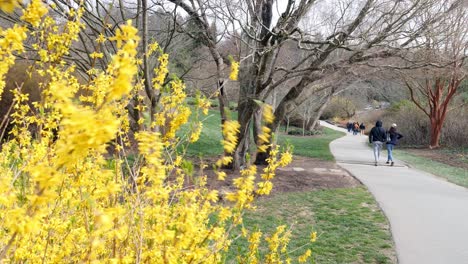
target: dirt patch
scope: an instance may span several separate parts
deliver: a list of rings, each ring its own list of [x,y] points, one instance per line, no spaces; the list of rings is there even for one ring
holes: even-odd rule
[[[468,153],[459,151],[460,152],[453,152],[449,150],[443,149],[403,149],[411,154],[422,157],[426,158],[455,167],[461,168],[468,169]]]
[[[290,192],[300,192],[326,189],[357,187],[361,184],[346,171],[337,166],[334,162],[326,161],[311,158],[299,157],[294,157],[293,162],[286,167],[278,169],[276,173],[276,177],[272,180],[273,184],[273,193]],[[239,176],[239,174],[226,170],[227,176],[225,181],[218,181],[214,172],[210,170],[205,172],[208,177],[208,184],[211,188],[223,191],[229,191],[234,189],[232,182],[233,179]],[[264,167],[260,166],[257,169],[259,173]]]

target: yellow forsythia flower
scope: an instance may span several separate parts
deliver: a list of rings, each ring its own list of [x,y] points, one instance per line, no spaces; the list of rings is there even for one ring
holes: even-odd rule
[[[23,26],[14,25],[14,27],[3,30],[0,30],[0,101],[3,91],[6,84],[4,80],[4,75],[8,72],[10,67],[15,63],[15,57],[14,53],[16,52],[20,53],[24,51],[23,41],[27,38],[27,27]]]
[[[310,240],[311,242],[315,242],[317,238],[317,232],[312,232],[311,235],[311,239]]]
[[[169,59],[168,61],[169,55],[167,54],[162,54],[158,59],[159,63],[159,67],[154,70],[155,76],[153,79],[153,83],[156,90],[157,89],[162,85],[163,85],[166,78],[167,73],[169,72],[168,67]]]
[[[89,55],[89,56],[94,59],[99,58],[103,58],[103,53],[94,52]]]
[[[18,1],[14,0],[0,0],[0,9],[5,12],[9,13],[13,12],[14,8],[18,6],[20,6],[19,5]]]
[[[150,55],[155,52],[155,51],[160,49],[159,43],[157,42],[155,42],[149,45],[148,46],[148,55]]]
[[[257,194],[262,195],[269,195],[273,187],[273,186],[272,182],[268,181],[263,181],[265,182],[260,182],[256,185],[258,185]]]
[[[224,140],[222,141],[224,149],[227,153],[233,153],[236,147],[237,143],[237,133],[239,132],[240,124],[236,121],[232,120],[228,120],[224,122],[222,131],[223,133]]]
[[[231,62],[231,70],[229,78],[234,81],[238,80],[239,64],[240,63],[233,60]]]
[[[226,174],[224,171],[220,171],[216,172],[216,173],[218,177],[218,180],[223,181],[224,181],[227,175]]]
[[[106,37],[101,33],[96,40],[96,42],[100,43],[104,43],[106,41]]]
[[[274,115],[272,106],[268,104],[265,104],[263,110],[263,118],[265,122],[265,123],[269,124],[273,123],[274,119]]]
[[[46,14],[47,14],[48,10],[44,5],[41,0],[32,0],[32,1],[27,8],[21,18],[22,19],[27,22],[28,22],[35,27],[37,27],[38,26],[40,22],[42,17]]]
[[[289,164],[290,162],[291,164],[292,158],[292,154],[288,149],[288,151],[281,153],[281,157],[279,162],[279,166],[283,167]]]
[[[309,248],[304,254],[299,257],[298,258],[298,262],[301,263],[305,263],[309,257],[310,257],[312,252],[311,251]]]

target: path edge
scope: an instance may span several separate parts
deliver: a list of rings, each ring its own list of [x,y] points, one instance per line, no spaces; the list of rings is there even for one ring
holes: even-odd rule
[[[335,164],[343,170],[347,172],[348,174],[358,181],[361,185],[365,187],[368,192],[373,198],[376,203],[377,206],[384,216],[389,227],[391,241],[394,249],[396,260],[396,264],[400,264],[400,258],[397,249],[395,241],[392,230],[392,226],[390,221],[387,215],[383,209],[381,205],[374,195],[362,181],[347,169],[342,166],[338,161],[334,160]],[[329,149],[331,143],[336,140],[346,136],[347,135],[343,135],[343,136],[334,140],[329,143]]]

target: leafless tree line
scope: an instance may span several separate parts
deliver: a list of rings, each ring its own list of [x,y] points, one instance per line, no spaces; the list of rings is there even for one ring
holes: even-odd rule
[[[112,36],[117,28],[128,19],[132,19],[142,34],[141,54],[144,62],[141,67],[145,88],[146,101],[150,106],[152,118],[158,102],[158,94],[151,86],[152,69],[157,66],[156,56],[146,56],[148,44],[155,38],[160,42],[164,50],[179,49],[188,43],[196,43],[207,50],[209,61],[216,67],[212,77],[212,85],[218,92],[219,108],[223,122],[228,118],[225,113],[227,88],[226,71],[229,65],[225,48],[227,41],[235,50],[232,55],[241,62],[239,78],[238,107],[238,120],[241,126],[238,145],[234,157],[233,168],[245,166],[247,154],[252,148],[249,130],[253,126],[259,128],[261,115],[257,101],[270,101],[275,97],[275,121],[270,128],[276,132],[282,120],[306,98],[316,97],[317,105],[314,112],[319,113],[330,99],[354,81],[365,79],[376,72],[393,70],[402,74],[407,72],[449,68],[455,64],[459,72],[467,67],[463,59],[467,54],[462,45],[466,40],[466,26],[459,19],[466,15],[466,5],[463,0],[442,1],[438,0],[289,0],[285,1],[261,0],[139,0],[133,3],[120,2],[86,1],[83,6],[86,10],[83,20],[87,26],[69,59],[85,73],[90,67],[106,65],[110,53],[115,52],[115,48],[110,42],[98,48],[107,55],[97,62],[88,55],[97,48],[95,40],[101,33],[107,37]],[[53,15],[66,21],[66,10],[77,7],[79,3],[62,0],[54,0]],[[139,102],[135,99],[129,104],[129,111],[134,120],[140,113],[133,110]],[[14,22],[20,14],[8,15],[1,13],[0,17],[5,21]],[[263,163],[268,155],[260,153],[256,157],[256,163]],[[453,49],[458,50],[458,55],[448,56]],[[254,143],[259,132],[254,129]],[[449,40],[458,38],[458,44]],[[433,59],[435,54],[443,59]],[[308,126],[314,127],[315,119]],[[461,82],[463,74],[456,78]],[[408,79],[408,87],[414,87]],[[189,66],[183,75],[191,70]]]

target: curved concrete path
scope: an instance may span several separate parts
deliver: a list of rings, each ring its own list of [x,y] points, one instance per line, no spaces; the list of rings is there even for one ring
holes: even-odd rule
[[[372,149],[367,145],[367,136],[354,136],[348,133],[345,137],[340,138],[331,142],[330,148],[338,164],[363,182],[374,196],[389,220],[396,247],[399,263],[406,264],[468,264],[468,189],[453,184],[430,174],[406,167],[399,161],[394,162],[399,166],[392,167],[385,165],[386,157],[386,149],[378,167],[374,166]],[[345,130],[321,121],[321,125],[345,132]]]

